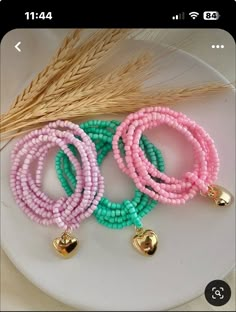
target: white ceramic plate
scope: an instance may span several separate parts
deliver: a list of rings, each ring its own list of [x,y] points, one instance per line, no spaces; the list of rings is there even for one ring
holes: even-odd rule
[[[9,157],[13,142],[1,152],[1,242],[3,248],[11,260],[22,273],[32,282],[45,292],[65,303],[76,308],[86,310],[166,310],[190,300],[202,294],[207,284],[214,279],[222,278],[233,268],[235,260],[235,207],[216,208],[212,202],[200,196],[190,201],[184,206],[173,207],[159,204],[143,221],[146,227],[158,232],[160,242],[158,250],[153,257],[147,258],[137,253],[130,243],[135,230],[131,227],[123,230],[110,230],[96,223],[93,217],[85,221],[75,233],[79,239],[81,246],[77,255],[69,260],[62,260],[54,252],[50,242],[61,233],[56,227],[46,228],[31,222],[15,204],[9,186],[9,174],[10,166]],[[234,193],[235,187],[235,117],[234,91],[230,90],[221,94],[186,101],[172,106],[172,108],[185,113],[205,128],[215,141],[221,161],[221,165],[218,183],[224,186]],[[178,52],[171,58],[167,58],[160,68],[156,80],[165,81],[170,85],[180,86],[189,83],[202,82],[223,79],[217,72],[197,59],[183,52]],[[166,163],[167,173],[178,176],[185,171],[191,169],[192,159],[191,149],[180,135],[164,127],[149,132],[148,136],[162,150]],[[132,197],[134,188],[129,179],[120,173],[110,153],[102,168],[105,178],[106,196],[117,201]],[[56,178],[52,154],[45,169],[45,177],[44,190],[54,196],[60,196],[63,192]],[[150,49],[158,54],[162,48],[149,43]],[[145,44],[137,42],[131,46],[138,48]]]

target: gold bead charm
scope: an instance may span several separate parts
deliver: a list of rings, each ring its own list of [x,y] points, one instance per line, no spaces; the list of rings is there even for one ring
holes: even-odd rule
[[[79,246],[79,242],[78,242],[77,238],[73,237],[71,234],[66,231],[59,237],[53,240],[53,245],[56,250],[58,254],[64,258],[68,258],[73,256],[77,251]]]
[[[208,191],[206,195],[210,198],[219,206],[227,206],[231,204],[233,200],[233,196],[227,190],[220,186],[216,185],[211,185],[208,187]]]
[[[158,238],[155,232],[151,230],[146,230],[142,228],[136,228],[136,234],[133,238],[132,241],[133,245],[141,254],[149,256],[154,254],[156,251],[158,243]]]

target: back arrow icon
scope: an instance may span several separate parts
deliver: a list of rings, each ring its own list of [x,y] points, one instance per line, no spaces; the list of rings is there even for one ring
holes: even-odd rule
[[[21,52],[21,48],[20,50],[19,45],[21,44],[20,40],[15,46],[16,50],[19,52]]]

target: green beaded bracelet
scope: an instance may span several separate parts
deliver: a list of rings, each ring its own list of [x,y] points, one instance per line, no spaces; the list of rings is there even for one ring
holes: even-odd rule
[[[116,229],[121,229],[125,227],[133,225],[136,227],[138,237],[145,232],[141,231],[143,227],[141,219],[147,214],[156,206],[157,202],[145,194],[141,192],[136,188],[134,198],[131,200],[125,200],[121,203],[114,203],[104,197],[102,198],[93,214],[99,223],[109,228]],[[120,122],[115,120],[110,121],[100,120],[91,120],[79,125],[89,136],[91,138],[95,145],[97,153],[97,161],[100,166],[104,159],[111,150],[112,152],[112,139]],[[76,186],[75,172],[74,168],[66,154],[61,149],[56,156],[55,162],[57,175],[63,188],[68,196],[72,195]],[[165,167],[163,158],[161,152],[143,135],[140,140],[140,146],[151,163],[162,172],[164,171]],[[120,141],[119,144],[120,151],[124,154],[124,146],[122,141]],[[72,145],[68,146],[76,157],[76,148]]]

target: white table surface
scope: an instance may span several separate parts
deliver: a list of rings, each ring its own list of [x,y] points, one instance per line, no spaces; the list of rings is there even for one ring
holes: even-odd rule
[[[235,68],[234,64],[235,54],[235,44],[231,36],[222,30],[170,30],[160,31],[157,37],[157,32],[148,31],[145,37],[140,39],[159,41],[170,44],[182,42],[180,48],[200,58],[210,65],[226,77],[230,82],[235,81]],[[71,307],[67,306],[44,293],[27,280],[14,266],[10,261],[2,249],[1,251],[1,311],[76,311]],[[230,285],[232,292],[232,296],[229,302],[225,305],[221,307],[215,307],[208,304],[203,296],[200,297],[179,307],[172,309],[172,311],[235,311],[235,270],[224,279]],[[24,42],[24,30],[21,30],[19,38],[19,33],[12,39],[12,43],[20,41]],[[223,44],[225,49],[212,49],[211,44]],[[11,95],[4,92],[4,103],[7,97]]]

